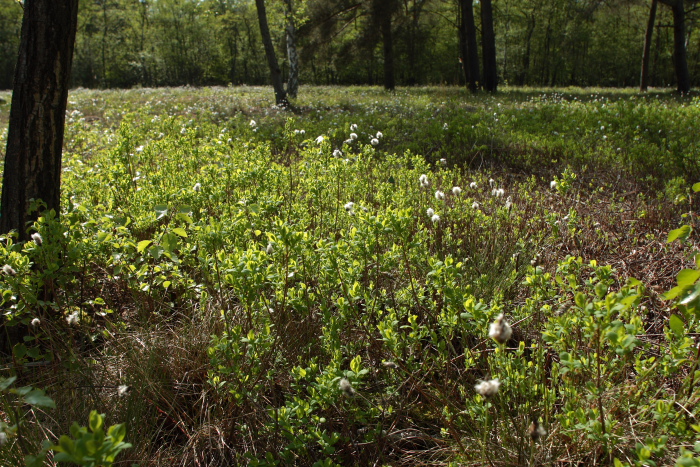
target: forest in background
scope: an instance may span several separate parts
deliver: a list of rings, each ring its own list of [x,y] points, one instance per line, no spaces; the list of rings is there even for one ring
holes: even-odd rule
[[[72,78],[74,87],[121,88],[148,86],[268,84],[270,76],[259,29],[255,2],[251,0],[90,0],[81,2]],[[493,0],[493,11],[499,84],[546,86],[638,86],[642,53],[651,0]],[[300,62],[301,84],[382,84],[384,69],[383,36],[377,15],[387,13],[370,0],[267,0],[270,29],[285,80],[289,72],[285,31],[291,14],[295,25]],[[464,84],[459,45],[460,0],[393,0],[390,15],[395,79],[397,85]],[[673,58],[673,19],[670,7],[659,3],[651,45],[649,85],[672,86],[675,82]],[[21,26],[22,7],[16,0],[0,0],[0,89],[11,89]],[[691,86],[700,85],[700,36],[697,32],[699,15],[696,2],[686,1],[686,42]],[[479,43],[481,45],[480,1],[473,1]]]

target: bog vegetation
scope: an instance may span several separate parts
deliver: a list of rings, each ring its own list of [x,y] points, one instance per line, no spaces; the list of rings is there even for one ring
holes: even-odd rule
[[[69,103],[60,218],[48,212],[31,228],[33,239],[21,244],[6,236],[0,245],[2,312],[12,327],[26,335],[0,370],[0,465],[31,465],[71,461],[80,465],[224,466],[229,465],[700,465],[700,346],[700,266],[697,209],[700,173],[700,99],[663,93],[641,95],[626,91],[509,89],[497,95],[470,95],[458,88],[418,88],[388,93],[375,88],[302,88],[294,113],[272,107],[268,89],[228,88],[71,92]],[[6,122],[9,105],[3,104],[0,116]]]

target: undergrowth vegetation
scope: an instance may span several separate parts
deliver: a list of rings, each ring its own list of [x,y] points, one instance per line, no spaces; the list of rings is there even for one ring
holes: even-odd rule
[[[661,93],[642,96],[623,91],[509,91],[493,96],[467,96],[463,90],[444,88],[404,90],[391,94],[372,88],[305,88],[293,113],[271,107],[269,90],[260,87],[72,92],[70,97],[60,216],[46,212],[32,228],[33,240],[19,244],[9,235],[0,244],[2,307],[6,336],[17,340],[0,373],[0,465],[20,465],[70,461],[83,465],[115,465],[202,466],[249,465],[700,465],[699,357],[700,301],[697,206],[700,175],[700,100]]]

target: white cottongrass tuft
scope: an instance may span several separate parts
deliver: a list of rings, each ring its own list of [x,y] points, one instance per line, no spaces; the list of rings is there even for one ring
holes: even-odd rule
[[[445,158],[441,158],[439,161],[441,165],[447,165],[447,159]]]
[[[266,252],[268,255],[273,253],[274,251],[274,247],[272,243],[268,243],[267,247],[266,248]]]
[[[443,126],[443,130],[448,130],[449,128],[447,123],[444,123]]]
[[[497,394],[501,382],[497,379],[492,379],[494,380],[482,381],[474,386],[476,392],[485,398],[490,398]]]
[[[478,202],[474,201],[472,204],[472,209],[476,210],[480,208],[480,204]]]
[[[353,132],[357,131],[358,127],[358,125],[356,124],[352,124],[350,127],[350,131]]]
[[[37,232],[36,232],[31,235],[32,240],[38,245],[42,245],[43,241],[43,239],[41,235]]]
[[[319,144],[323,143],[324,139],[324,137],[322,134],[315,139],[315,141],[318,145]]]
[[[432,217],[435,213],[433,209],[432,208],[428,208],[426,211],[426,213],[428,217]]]
[[[452,189],[452,191],[453,195],[457,196],[461,194],[462,190],[461,187],[457,186],[454,186]]]
[[[471,190],[472,189],[473,190],[478,188],[478,186],[477,182],[471,182],[469,186]]]
[[[430,184],[427,175],[423,174],[419,177],[419,181],[422,187],[428,187]]]
[[[356,133],[351,133],[350,135],[350,139],[353,140],[357,140],[358,136]]]
[[[3,273],[10,276],[13,276],[17,274],[15,270],[9,264],[5,264],[2,268]]]
[[[339,382],[339,387],[342,393],[346,396],[350,397],[354,396],[355,392],[355,391],[352,386],[352,384],[348,379],[344,378],[342,378]]]
[[[443,200],[445,199],[445,195],[443,191],[439,190],[437,190],[434,195],[437,201],[438,200]]]
[[[333,156],[339,158],[343,156],[342,151],[339,149],[335,149],[333,153]]]
[[[495,340],[497,343],[502,344],[506,343],[510,338],[512,334],[512,329],[505,319],[503,314],[499,314],[494,322],[490,324],[489,331],[489,337]]]
[[[256,121],[255,120],[251,120],[249,124],[249,125],[251,128],[255,128],[257,125]]]
[[[378,139],[381,139],[383,137],[383,133],[379,131],[378,131],[376,135],[377,140]]]
[[[377,146],[379,144],[379,140],[377,138],[373,138],[371,141],[371,143],[373,146]]]
[[[354,202],[350,201],[344,205],[345,210],[349,213],[353,213],[353,211],[355,204]]]
[[[201,183],[197,183],[193,186],[193,190],[196,192],[200,192],[201,190]]]
[[[511,196],[508,196],[508,197],[505,204],[505,208],[508,210],[510,210],[512,206],[512,200]]]
[[[491,178],[490,180],[489,178],[489,184],[492,188],[494,186],[495,182],[495,180]]]
[[[0,447],[4,446],[8,441],[8,437],[6,433],[4,431],[0,431]]]
[[[559,185],[558,181],[554,180],[553,179],[550,183],[550,188],[553,189],[557,189]]]
[[[431,218],[431,221],[434,223],[438,223],[440,220],[440,216],[438,214],[434,214]]]
[[[80,320],[80,316],[79,315],[80,311],[76,310],[67,317],[66,320],[69,325],[76,325],[78,324]]]
[[[540,425],[538,420],[533,420],[528,429],[528,433],[533,441],[536,442],[542,437],[546,436],[547,432],[545,428],[541,425]]]
[[[130,390],[130,387],[127,385],[119,385],[117,389],[117,395],[121,397],[126,395]]]
[[[31,326],[34,327],[38,327],[41,323],[40,319],[38,318],[34,318],[31,322]]]
[[[303,135],[305,134],[305,130],[301,129],[295,129],[294,132],[295,135]]]
[[[506,191],[502,188],[492,189],[492,195],[495,197],[500,197],[504,196],[505,192]]]

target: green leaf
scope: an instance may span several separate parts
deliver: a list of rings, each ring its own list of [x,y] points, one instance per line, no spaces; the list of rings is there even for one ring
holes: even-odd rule
[[[689,286],[695,283],[700,277],[700,270],[692,269],[684,269],[678,274],[677,278],[678,286],[683,287]]]
[[[689,306],[695,301],[700,299],[700,282],[692,288],[687,292],[690,292],[679,301],[680,305]]]
[[[684,225],[678,229],[672,230],[668,236],[667,243],[670,243],[678,239],[682,240],[686,240],[689,236],[691,232],[691,227],[688,225]]]
[[[73,453],[75,450],[75,443],[71,438],[66,435],[62,435],[59,440],[58,445],[53,447],[53,450],[57,450],[57,451],[69,454]]]
[[[12,385],[17,378],[16,376],[11,376],[13,377],[5,378],[1,378],[0,376],[0,391],[4,391]]]
[[[165,205],[159,204],[161,205],[156,205],[154,209],[156,213],[158,221],[159,220],[163,218],[168,215],[168,210],[167,205]]]
[[[23,398],[26,403],[33,406],[51,408],[55,408],[56,406],[54,401],[50,397],[46,396],[43,390],[38,389],[34,389],[27,393]]]
[[[182,228],[175,228],[172,232],[181,237],[186,238],[188,237],[187,232]]]
[[[684,289],[683,287],[677,286],[672,289],[664,294],[663,293],[663,298],[666,300],[671,300],[677,297]]]
[[[104,421],[104,415],[100,415],[97,411],[93,410],[89,416],[89,427],[92,432],[95,432],[103,428]]]
[[[677,315],[673,314],[669,320],[669,327],[677,337],[682,337],[684,334],[684,326],[683,322]]]
[[[692,190],[695,192],[700,192],[700,182],[697,182],[699,183],[695,183],[692,187]]]
[[[142,240],[144,241],[140,241],[137,246],[137,251],[138,253],[142,253],[152,242],[152,240]]]

